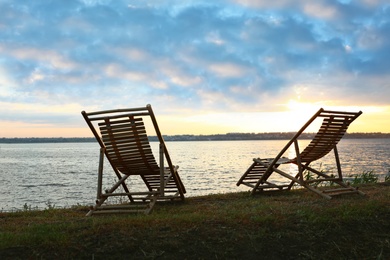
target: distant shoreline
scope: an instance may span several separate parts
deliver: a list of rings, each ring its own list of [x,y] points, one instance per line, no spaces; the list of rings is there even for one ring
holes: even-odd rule
[[[165,141],[223,141],[246,140],[288,140],[292,138],[295,133],[293,132],[276,132],[272,133],[229,133],[225,134],[203,135],[163,135]],[[96,142],[95,138],[91,137],[52,137],[41,137],[11,138],[4,138],[0,138],[0,143],[65,143]],[[346,139],[371,139],[390,138],[390,133],[346,133],[344,137]],[[312,139],[315,133],[303,133],[301,139]],[[149,136],[150,141],[157,141],[157,136]]]

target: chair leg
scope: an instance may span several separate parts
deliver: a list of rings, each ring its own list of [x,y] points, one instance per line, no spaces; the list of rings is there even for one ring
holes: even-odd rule
[[[164,166],[164,147],[162,143],[160,143],[159,148],[160,167],[160,189],[159,187],[160,195],[163,196],[164,196],[165,184],[164,177],[165,173]]]
[[[104,148],[101,148],[100,151],[99,159],[98,176],[97,196],[97,200],[98,199],[101,197],[102,193],[102,185],[103,173],[104,155]]]
[[[343,180],[342,172],[341,167],[341,165],[338,154],[337,146],[334,147],[334,152],[336,164],[337,165],[338,177],[341,179],[339,180]]]
[[[98,177],[97,194],[97,198],[95,202],[95,204],[86,215],[86,216],[90,216],[92,215],[94,211],[96,211],[98,207],[102,205],[107,198],[102,196],[102,185],[103,173],[104,155],[105,149],[101,147],[99,157]]]

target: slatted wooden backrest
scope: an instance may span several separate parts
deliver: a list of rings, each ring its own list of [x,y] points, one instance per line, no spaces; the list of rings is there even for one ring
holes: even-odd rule
[[[113,119],[105,118],[102,122],[98,123],[101,134],[101,137],[106,149],[106,155],[111,162],[121,173],[130,175],[133,174],[142,175],[151,174],[159,174],[159,168],[151,149],[142,118],[131,115]]]
[[[329,111],[323,110],[317,117],[323,117],[323,121],[321,127],[307,147],[300,153],[301,162],[311,162],[319,159],[323,157],[335,148],[335,147],[344,135],[346,132],[349,126],[362,112],[353,113],[351,112],[347,112]]]
[[[153,155],[143,121],[143,117],[150,117],[153,124],[160,143],[165,147],[164,141],[159,130],[150,105],[144,107],[101,111],[88,113],[83,110],[82,114],[84,118],[102,149],[104,149],[107,158],[118,175],[118,171],[128,175],[151,174],[160,174],[158,165]],[[167,155],[168,167],[173,167],[169,157]]]

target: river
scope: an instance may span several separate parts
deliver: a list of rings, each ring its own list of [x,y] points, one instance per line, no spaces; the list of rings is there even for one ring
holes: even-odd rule
[[[75,205],[93,205],[96,195],[97,173],[99,154],[98,143],[35,143],[33,144],[0,144],[0,211],[12,211],[27,208],[69,207]],[[173,164],[179,165],[179,173],[187,190],[186,196],[190,197],[211,194],[250,190],[245,186],[235,186],[238,180],[252,162],[252,158],[259,157],[266,158],[275,156],[287,142],[286,140],[263,140],[259,141],[216,141],[166,142]],[[390,169],[390,139],[344,139],[339,143],[338,148],[344,176],[351,176],[372,170],[382,181]],[[332,152],[315,164],[322,169],[329,171],[335,170],[334,157]],[[105,177],[104,182],[107,188],[116,178],[108,163],[105,163]],[[157,159],[158,143],[150,142]],[[286,155],[291,157],[293,151],[289,150]],[[135,180],[132,185],[142,185]],[[305,145],[309,141],[302,141],[301,146]]]

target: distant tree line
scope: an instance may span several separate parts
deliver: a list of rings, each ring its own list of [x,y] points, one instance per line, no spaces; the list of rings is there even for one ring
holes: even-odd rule
[[[72,138],[56,137],[52,138],[48,137],[37,137],[17,138],[6,138],[2,137],[4,138],[0,138],[0,143],[65,143],[86,142],[96,142],[95,138],[78,138],[76,137]]]
[[[163,135],[165,141],[212,141],[235,140],[288,140],[292,138],[295,132],[272,132],[268,133],[229,133],[225,134],[203,135]],[[62,137],[48,138],[40,137],[18,138],[0,138],[0,143],[66,143],[89,142],[96,142],[95,138],[89,137],[84,138],[80,137],[66,138]],[[376,138],[390,138],[390,133],[384,133],[377,132],[373,133],[346,133],[344,138],[353,139]],[[304,133],[301,135],[301,139],[312,139],[315,133]],[[149,136],[150,141],[157,141],[157,136]]]

